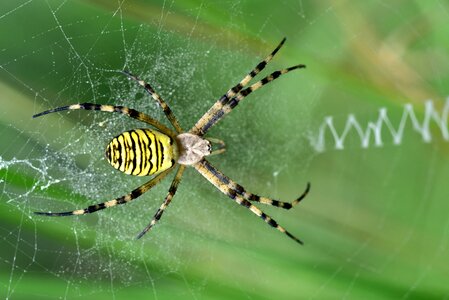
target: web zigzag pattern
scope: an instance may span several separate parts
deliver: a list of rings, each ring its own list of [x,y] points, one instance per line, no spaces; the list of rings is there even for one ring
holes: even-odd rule
[[[449,96],[445,102],[441,113],[435,109],[433,100],[426,100],[424,108],[424,117],[422,122],[419,121],[413,105],[409,103],[405,105],[399,125],[395,127],[389,117],[387,109],[383,107],[379,109],[378,117],[375,122],[368,122],[364,128],[354,114],[349,114],[344,127],[340,135],[334,125],[332,116],[326,116],[319,128],[318,133],[315,137],[313,134],[309,135],[309,140],[312,147],[318,152],[324,152],[326,149],[326,138],[325,140],[326,128],[331,133],[334,143],[334,149],[340,150],[344,150],[346,139],[351,130],[356,132],[360,139],[361,147],[365,149],[372,145],[376,147],[381,147],[385,145],[382,136],[382,130],[385,126],[390,134],[394,145],[400,145],[402,142],[407,121],[411,122],[414,131],[420,134],[424,142],[428,143],[432,141],[431,124],[432,119],[440,129],[442,137],[445,141],[449,141],[449,132],[447,124],[449,109]]]

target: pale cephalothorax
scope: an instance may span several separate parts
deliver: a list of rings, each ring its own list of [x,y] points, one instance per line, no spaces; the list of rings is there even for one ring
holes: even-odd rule
[[[116,112],[149,124],[156,129],[136,129],[124,132],[112,139],[106,148],[106,158],[113,167],[126,174],[138,176],[153,176],[150,180],[124,196],[81,209],[64,212],[35,212],[40,215],[57,216],[82,215],[129,202],[145,193],[167,176],[175,167],[179,166],[168,193],[162,204],[150,222],[137,237],[141,237],[156,224],[171,201],[176,192],[186,166],[192,166],[219,190],[240,205],[248,209],[267,223],[297,242],[303,244],[300,240],[287,231],[274,220],[250,202],[256,202],[286,209],[290,209],[301,201],[309,193],[310,183],[303,194],[292,202],[284,202],[266,197],[259,196],[248,191],[215,168],[205,157],[222,153],[226,150],[224,142],[218,139],[203,137],[209,129],[222,119],[230,112],[247,96],[264,85],[293,70],[306,67],[302,64],[276,71],[248,87],[249,82],[262,70],[284,44],[284,38],[273,52],[262,61],[236,85],[226,92],[197,122],[189,132],[184,132],[170,108],[149,84],[128,72],[123,71],[129,78],[137,82],[160,106],[175,130],[169,128],[158,121],[143,113],[127,107],[86,103],[69,105],[45,111],[32,116],[36,117],[50,113],[67,110],[94,110],[106,112]]]
[[[211,144],[208,140],[204,139],[200,136],[189,133],[182,133],[176,137],[176,142],[177,140],[179,150],[178,155],[178,163],[184,165],[192,165],[199,162],[206,156],[211,155]]]

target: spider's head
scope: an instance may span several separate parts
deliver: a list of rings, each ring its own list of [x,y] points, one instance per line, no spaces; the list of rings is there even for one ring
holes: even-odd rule
[[[197,135],[189,133],[182,133],[177,136],[177,143],[179,148],[179,152],[178,163],[185,165],[192,165],[198,162],[206,156],[211,153],[211,145],[208,140],[204,139]]]

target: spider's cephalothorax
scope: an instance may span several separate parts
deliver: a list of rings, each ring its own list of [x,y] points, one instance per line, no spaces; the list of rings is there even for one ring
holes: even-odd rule
[[[267,64],[275,55],[285,42],[285,37],[273,51],[236,85],[229,90],[201,117],[190,131],[184,132],[181,128],[178,121],[167,104],[154,90],[150,85],[128,72],[123,71],[130,79],[134,80],[145,89],[148,94],[160,105],[169,121],[175,130],[170,129],[158,121],[143,113],[123,106],[103,105],[88,103],[74,104],[45,111],[33,116],[37,117],[50,113],[67,110],[94,110],[108,112],[116,112],[149,124],[155,129],[136,129],[124,132],[112,139],[106,148],[106,157],[113,167],[127,174],[138,176],[153,175],[150,180],[124,196],[78,210],[63,212],[35,212],[40,215],[57,216],[82,215],[129,202],[146,192],[162,180],[175,166],[179,165],[166,198],[150,222],[138,236],[139,239],[156,224],[171,201],[176,192],[186,166],[191,166],[195,169],[218,189],[238,204],[244,206],[271,226],[290,237],[297,242],[303,244],[300,240],[287,231],[274,220],[250,202],[255,202],[274,206],[289,209],[296,205],[306,196],[310,189],[309,182],[305,191],[298,198],[291,202],[284,202],[252,194],[215,168],[205,157],[209,155],[219,154],[225,151],[224,142],[218,139],[208,138],[203,138],[210,128],[222,119],[240,103],[249,94],[282,75],[296,69],[305,68],[305,65],[298,65],[274,72],[246,88],[249,83]],[[212,149],[212,143],[217,144],[217,149]]]

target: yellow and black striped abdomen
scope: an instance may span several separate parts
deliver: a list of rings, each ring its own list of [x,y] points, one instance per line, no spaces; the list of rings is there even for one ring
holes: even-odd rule
[[[149,129],[137,129],[128,131],[122,133],[113,139],[108,145],[106,149],[106,156],[110,164],[115,168],[127,174],[138,176],[144,176],[156,174],[168,169],[174,165],[177,158],[177,148],[174,140],[170,137],[158,131]]]

